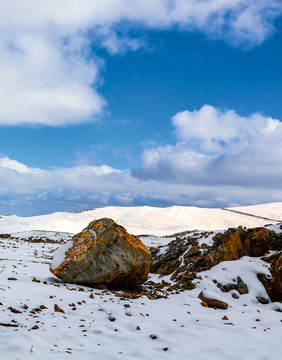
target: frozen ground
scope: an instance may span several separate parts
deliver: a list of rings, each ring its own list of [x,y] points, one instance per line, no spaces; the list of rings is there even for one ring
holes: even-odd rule
[[[280,360],[282,351],[281,333],[282,323],[282,304],[274,303],[263,305],[257,302],[256,296],[268,297],[256,276],[258,272],[268,274],[268,265],[258,258],[244,257],[237,261],[221,263],[210,270],[199,274],[198,284],[195,290],[170,295],[168,299],[151,300],[145,296],[135,299],[127,299],[123,292],[110,292],[62,283],[49,272],[49,265],[53,250],[69,239],[72,234],[40,231],[14,234],[12,238],[0,238],[0,360],[75,359],[91,360],[96,359],[109,360],[128,359],[156,360],[160,359],[187,360]],[[249,293],[242,296],[234,290],[228,293],[222,293],[212,281],[216,279],[223,284],[230,283],[239,276],[248,285]],[[229,304],[228,310],[218,310],[202,307],[198,295],[201,290]],[[141,239],[148,245],[166,244],[174,238],[159,238],[150,236]],[[54,311],[55,303],[64,313]],[[231,296],[234,292],[239,296],[238,300]],[[153,280],[158,281],[158,275],[152,275]]]
[[[273,221],[228,211],[221,209],[209,209],[193,207],[177,206],[162,208],[143,206],[141,207],[107,207],[90,210],[77,213],[55,213],[46,215],[30,217],[19,217],[15,215],[7,216],[4,215],[0,216],[0,233],[8,233],[21,231],[38,230],[57,231],[64,232],[77,233],[87,226],[89,222],[100,218],[107,217],[111,218],[119,224],[125,227],[129,233],[137,235],[144,234],[163,235],[167,235],[187,230],[221,230],[241,225],[248,227],[262,226]],[[234,208],[234,210],[276,220],[282,220],[282,203],[258,205],[244,207]]]

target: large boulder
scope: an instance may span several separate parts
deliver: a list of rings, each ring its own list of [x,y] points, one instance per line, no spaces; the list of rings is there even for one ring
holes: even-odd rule
[[[72,240],[55,251],[53,261],[50,267],[50,271],[59,278],[66,282],[78,284],[89,285],[103,284],[110,287],[131,287],[140,285],[148,279],[151,257],[150,253],[143,243],[135,236],[128,234],[125,229],[117,224],[113,220],[106,218],[91,222],[81,233],[74,236]]]

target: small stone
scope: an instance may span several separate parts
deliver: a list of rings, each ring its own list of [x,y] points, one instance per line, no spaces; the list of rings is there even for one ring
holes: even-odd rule
[[[137,325],[136,330],[140,330],[142,329],[138,326]]]
[[[107,290],[108,289],[106,285],[104,284],[96,284],[95,287],[96,289],[103,290]]]
[[[262,304],[267,304],[270,302],[268,300],[262,297],[257,297],[257,301]]]
[[[228,308],[228,304],[227,304],[224,302],[216,299],[212,299],[205,297],[203,292],[201,292],[198,296],[202,301],[202,302],[207,304],[208,307],[216,308],[218,309],[222,309],[226,310]],[[206,305],[201,303],[202,306],[204,306]]]
[[[94,294],[92,292],[89,297],[93,299],[94,298]]]
[[[54,311],[57,312],[64,313],[65,315],[65,311],[62,309],[56,304],[54,306]]]
[[[7,308],[12,312],[15,313],[22,313],[22,312],[12,307]]]

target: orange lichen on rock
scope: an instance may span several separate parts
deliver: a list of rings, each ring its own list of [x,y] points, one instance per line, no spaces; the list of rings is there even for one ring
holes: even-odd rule
[[[215,299],[208,298],[207,295],[206,297],[202,291],[198,296],[202,301],[201,305],[204,306],[205,306],[218,309],[222,309],[226,310],[228,308],[228,304],[225,303],[225,302]]]
[[[135,236],[128,234],[124,228],[120,226],[110,219],[105,218],[91,222],[81,233],[74,236],[72,240],[72,246],[66,251],[64,261],[55,269],[49,268],[56,276],[67,282],[89,285],[102,284],[115,287],[140,285],[147,280],[150,266],[150,261],[151,257],[150,253],[143,243]]]
[[[246,237],[242,234],[244,246],[245,249],[249,255],[250,256],[260,256],[264,255],[267,251],[268,247],[270,232],[269,230],[264,228],[260,228],[253,232],[248,234]]]
[[[205,260],[209,268],[223,261],[239,260],[240,256],[240,252],[244,249],[239,231],[234,231],[223,237],[218,245],[219,246],[215,245],[211,251],[207,252]]]

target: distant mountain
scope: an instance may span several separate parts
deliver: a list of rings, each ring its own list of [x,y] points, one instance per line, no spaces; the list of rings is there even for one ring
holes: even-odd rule
[[[107,217],[111,218],[119,224],[125,227],[130,233],[138,235],[143,234],[167,235],[187,230],[223,230],[232,227],[236,227],[240,225],[250,227],[262,226],[269,223],[275,223],[282,219],[282,202],[225,209],[216,209],[192,207],[188,206],[175,206],[163,208],[145,206],[139,207],[107,207],[84,211],[76,213],[58,212],[46,215],[27,217],[20,217],[13,215],[0,217],[0,233],[13,233],[22,231],[39,230],[56,231],[74,233],[78,233],[92,221],[100,218]]]

